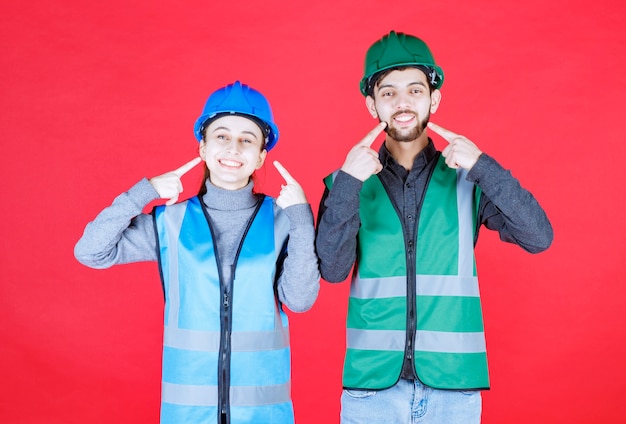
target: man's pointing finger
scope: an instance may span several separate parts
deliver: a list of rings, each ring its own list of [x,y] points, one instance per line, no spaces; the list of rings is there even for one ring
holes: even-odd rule
[[[373,143],[378,135],[382,132],[387,125],[387,123],[383,121],[382,121],[367,134],[359,143],[359,144],[363,146],[370,147]]]
[[[440,126],[432,122],[428,122],[428,127],[447,141],[450,142],[456,138],[460,136],[459,135]]]

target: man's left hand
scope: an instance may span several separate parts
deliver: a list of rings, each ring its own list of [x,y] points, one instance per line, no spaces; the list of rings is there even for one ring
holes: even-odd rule
[[[469,170],[475,165],[482,152],[472,141],[463,136],[443,128],[429,121],[428,128],[429,128],[439,135],[449,143],[442,152],[442,154],[446,159],[445,161],[448,166],[455,169],[462,168]]]

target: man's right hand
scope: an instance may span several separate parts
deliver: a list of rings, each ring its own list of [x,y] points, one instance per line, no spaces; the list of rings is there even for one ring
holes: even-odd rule
[[[376,138],[384,129],[387,125],[386,122],[381,122],[373,129],[358,143],[350,150],[342,167],[341,170],[358,179],[363,182],[372,175],[376,174],[382,170],[382,165],[379,159],[377,152],[370,147]]]

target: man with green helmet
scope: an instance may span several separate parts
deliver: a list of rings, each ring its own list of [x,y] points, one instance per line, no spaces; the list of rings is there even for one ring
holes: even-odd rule
[[[427,45],[417,37],[392,31],[371,46],[366,54],[364,75],[360,83],[368,111],[381,122],[350,150],[340,170],[327,177],[319,212],[316,244],[322,277],[328,282],[343,282],[353,269],[349,298],[341,410],[341,423],[479,423],[481,414],[481,390],[489,388],[489,381],[482,314],[473,249],[481,226],[497,231],[503,241],[514,243],[533,254],[549,248],[553,238],[552,227],[545,213],[533,196],[506,170],[468,139],[429,122],[430,114],[436,112],[440,104],[444,72],[436,63]],[[448,142],[442,152],[437,151],[428,134],[429,128]],[[387,136],[378,152],[372,149],[371,144],[384,129]]]

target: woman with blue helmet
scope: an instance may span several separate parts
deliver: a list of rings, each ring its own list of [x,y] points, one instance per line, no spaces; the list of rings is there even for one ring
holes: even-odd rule
[[[75,247],[75,256],[81,263],[94,268],[105,268],[118,264],[142,261],[158,261],[165,298],[161,411],[161,423],[292,423],[294,416],[290,393],[290,355],[288,321],[282,305],[295,312],[305,312],[315,303],[319,288],[319,274],[314,247],[313,215],[302,188],[278,162],[274,163],[286,182],[276,199],[254,192],[253,173],[263,165],[268,151],[275,146],[279,136],[268,101],[259,91],[237,81],[211,94],[193,129],[199,143],[199,157],[171,172],[149,179],[144,179],[119,196],[90,223]],[[181,176],[201,162],[205,162],[205,178],[199,195],[176,204],[182,188]],[[155,207],[150,215],[142,213],[144,206],[158,198],[168,199],[165,205]]]

